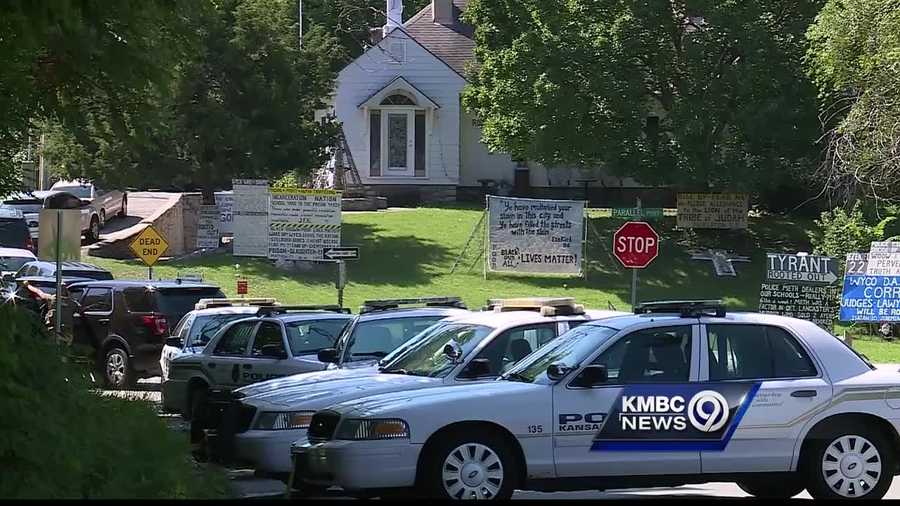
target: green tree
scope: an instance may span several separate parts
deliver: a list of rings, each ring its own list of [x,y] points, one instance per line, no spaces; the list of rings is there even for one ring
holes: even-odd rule
[[[802,72],[803,35],[822,3],[817,0],[750,0],[726,2],[707,0],[471,0],[465,14],[476,29],[476,53],[479,65],[464,95],[464,103],[483,121],[483,140],[494,149],[551,166],[605,167],[614,174],[634,177],[647,184],[678,184],[684,187],[755,189],[786,181],[814,164],[817,131],[815,89]]]
[[[839,201],[848,202],[860,197],[895,200],[900,199],[900,133],[897,128],[900,123],[900,3],[895,0],[829,0],[807,34],[809,40],[808,69],[820,90],[828,148],[819,178]]]

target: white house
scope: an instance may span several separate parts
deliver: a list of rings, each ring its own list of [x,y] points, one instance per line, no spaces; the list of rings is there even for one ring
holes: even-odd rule
[[[467,72],[474,57],[473,28],[460,21],[460,15],[466,9],[467,0],[436,0],[402,24],[403,0],[387,0],[387,20],[379,41],[339,73],[330,111],[342,125],[346,141],[366,193],[407,201],[443,201],[477,197],[485,184],[497,184],[494,192],[554,196],[581,196],[584,180],[593,187],[636,187],[634,182],[604,175],[598,170],[593,171],[559,168],[548,170],[535,163],[513,161],[508,155],[490,152],[482,142],[480,129],[461,105],[461,93],[467,82]]]

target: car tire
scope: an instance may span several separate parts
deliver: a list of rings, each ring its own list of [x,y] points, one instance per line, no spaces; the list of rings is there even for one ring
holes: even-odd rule
[[[802,492],[807,487],[802,476],[792,474],[776,479],[770,479],[750,478],[737,482],[738,487],[745,492],[756,498],[773,499],[789,499]]]
[[[514,451],[503,437],[489,431],[459,431],[447,434],[431,447],[425,457],[421,471],[422,480],[417,486],[425,496],[443,499],[456,499],[464,497],[505,500],[511,497],[517,485],[520,465]]]
[[[100,222],[98,216],[92,216],[89,227],[87,233],[87,239],[89,243],[93,243],[99,241],[100,226]]]
[[[101,373],[105,387],[113,389],[124,389],[135,385],[135,375],[132,370],[128,354],[122,347],[113,347],[106,351],[103,360]]]
[[[810,447],[803,462],[808,482],[808,490],[813,499],[880,499],[885,495],[893,480],[895,461],[892,452],[892,447],[887,437],[876,428],[866,426],[861,423],[851,426],[838,426],[827,430],[827,432],[810,441]]]
[[[123,218],[127,216],[127,197],[123,196],[120,210],[118,214],[119,217]]]
[[[208,390],[206,386],[195,386],[190,392],[190,404],[189,417],[190,425],[191,443],[200,443],[204,438],[204,421],[203,411],[208,398]]]

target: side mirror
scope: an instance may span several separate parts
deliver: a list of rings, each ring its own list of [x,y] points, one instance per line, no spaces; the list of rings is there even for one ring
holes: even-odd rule
[[[566,365],[558,363],[554,363],[549,366],[547,370],[547,375],[550,380],[554,381],[558,381],[567,375],[572,369],[572,368]]]
[[[461,376],[465,378],[476,378],[491,375],[491,364],[489,359],[485,358],[476,358],[470,362],[462,372]]]
[[[168,346],[174,347],[181,348],[183,344],[181,338],[179,337],[168,337],[164,343]]]
[[[449,358],[455,363],[461,358],[462,354],[462,350],[458,343],[452,340],[446,344],[443,349],[443,354]]]
[[[279,359],[288,359],[287,353],[282,345],[278,344],[270,344],[268,345],[264,345],[261,350],[263,356],[265,357]]]
[[[606,366],[602,365],[590,365],[585,367],[572,383],[572,386],[588,388],[599,385],[605,384],[608,380],[608,372]]]
[[[327,348],[319,351],[317,355],[317,359],[321,362],[326,363],[338,363],[337,350],[334,348]]]

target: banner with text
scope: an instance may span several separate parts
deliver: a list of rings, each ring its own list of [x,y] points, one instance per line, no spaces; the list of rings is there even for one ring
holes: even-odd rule
[[[895,253],[884,253],[876,251],[875,253],[848,253],[843,290],[840,307],[840,320],[848,322],[866,322],[870,323],[893,322],[900,322],[900,263],[895,263],[891,256],[900,256]]]
[[[682,228],[711,229],[747,229],[748,223],[749,195],[737,193],[679,193],[677,197],[677,227]]]
[[[341,246],[341,192],[330,190],[307,189],[272,190],[269,209],[270,220],[269,225],[268,255],[270,259],[312,261],[323,261],[323,250]]]
[[[233,252],[233,256],[266,257],[268,253],[269,245],[268,223],[269,189],[267,180],[246,180],[234,179],[233,184]]]
[[[583,259],[584,203],[579,201],[541,200],[488,196],[489,227],[488,270],[495,272],[510,272],[519,273],[581,275]]]

